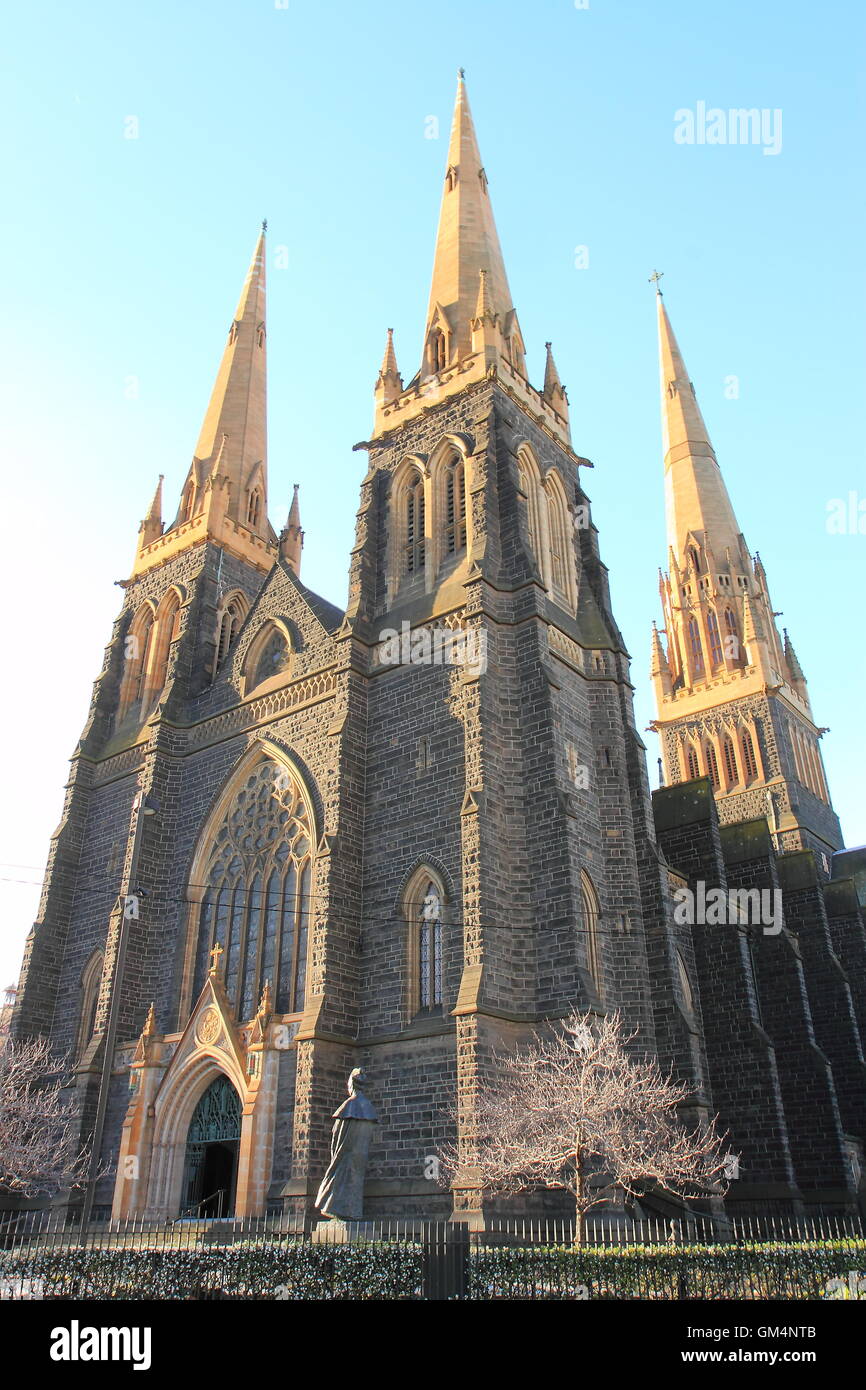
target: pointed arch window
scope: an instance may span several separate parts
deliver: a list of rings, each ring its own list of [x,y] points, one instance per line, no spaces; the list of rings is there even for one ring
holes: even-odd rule
[[[223,667],[230,649],[239,631],[245,615],[245,603],[239,594],[227,601],[222,611],[219,621],[216,660],[216,670],[218,671]]]
[[[557,474],[552,470],[545,479],[545,489],[547,498],[549,585],[553,597],[568,609],[574,607],[573,578],[573,551],[568,508]]]
[[[733,741],[730,736],[726,734],[723,739],[723,756],[726,775],[729,787],[737,784],[738,778],[736,759],[736,755]]]
[[[518,454],[518,473],[520,489],[525,499],[525,511],[528,545],[533,560],[541,567],[542,553],[542,528],[540,516],[540,475],[534,457],[528,447],[523,447]]]
[[[721,637],[717,616],[715,610],[709,609],[707,617],[707,621],[710,649],[711,662],[714,667],[720,666],[723,662],[723,653]]]
[[[698,622],[695,617],[690,617],[687,624],[688,637],[694,675],[702,675],[704,670],[703,650]]]
[[[190,520],[194,514],[195,496],[195,484],[194,479],[190,478],[186,485],[182,496],[180,518],[182,524]]]
[[[84,1051],[94,1036],[104,960],[103,953],[97,949],[91,955],[81,975],[79,1022],[77,1049],[79,1055]]]
[[[708,739],[705,745],[705,755],[708,774],[712,785],[716,790],[720,789],[720,781],[718,763],[714,744]]]
[[[252,1018],[266,982],[270,983],[277,1013],[295,1013],[303,1010],[306,991],[308,932],[311,904],[312,837],[309,813],[297,781],[288,769],[266,758],[243,779],[213,833],[203,863],[204,890],[197,913],[193,1003],[204,986],[213,945],[221,944],[225,988],[238,1019]]]
[[[464,460],[458,455],[454,455],[445,466],[444,475],[444,553],[446,558],[456,555],[465,550],[467,533],[466,521],[465,474]]]
[[[680,986],[682,993],[684,1007],[689,1015],[693,1015],[695,1005],[694,994],[688,970],[680,950],[676,947],[676,956]]]
[[[259,524],[261,513],[262,495],[260,489],[257,487],[250,493],[248,501],[246,524],[253,529],[257,528]]]
[[[588,874],[582,870],[580,875],[581,899],[583,918],[586,966],[599,997],[602,993],[602,978],[599,933],[600,908],[598,898],[593,884]]]
[[[155,634],[155,610],[150,602],[144,604],[135,616],[124,641],[124,662],[118,713],[118,722],[122,721],[130,710],[141,705],[153,659]]]
[[[447,364],[447,347],[445,333],[440,329],[435,329],[431,337],[431,366],[434,373],[438,373],[444,370]]]
[[[425,527],[426,520],[425,511],[424,479],[420,474],[416,474],[406,485],[403,497],[404,521],[404,573],[408,575],[424,573],[426,554]]]
[[[697,779],[700,775],[699,763],[696,750],[693,744],[689,743],[686,750],[686,761],[688,776],[690,780]]]
[[[153,652],[153,657],[146,680],[146,702],[151,703],[163,688],[166,681],[171,645],[178,635],[180,628],[180,595],[176,589],[171,589],[164,596],[157,611]]]
[[[292,647],[289,634],[283,623],[276,620],[268,620],[259,630],[249,647],[243,661],[242,694],[248,694],[266,682],[275,678],[285,679],[290,672],[292,659]]]
[[[757,777],[757,765],[752,737],[748,730],[743,730],[741,737],[741,745],[744,769],[747,779],[751,780]]]
[[[446,909],[446,896],[440,875],[423,865],[414,875],[404,895],[404,909],[409,935],[409,1015],[413,1016],[419,1012],[439,1010],[443,1002],[444,950],[444,920]]]

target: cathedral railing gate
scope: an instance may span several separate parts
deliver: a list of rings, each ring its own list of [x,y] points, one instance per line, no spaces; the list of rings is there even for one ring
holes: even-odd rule
[[[441,1301],[467,1298],[469,1289],[469,1230],[463,1223],[436,1223],[425,1231],[422,1267],[422,1298],[431,1301]]]

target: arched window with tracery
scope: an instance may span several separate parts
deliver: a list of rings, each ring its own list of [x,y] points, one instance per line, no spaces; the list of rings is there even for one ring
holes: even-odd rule
[[[710,609],[707,616],[707,623],[710,646],[711,662],[714,667],[721,665],[723,661],[723,653],[721,637],[717,616],[714,610]]]
[[[757,765],[752,737],[748,730],[743,730],[741,736],[741,745],[745,774],[748,779],[753,779],[757,777]]]
[[[163,688],[165,684],[171,645],[178,635],[180,627],[180,595],[176,589],[171,589],[164,596],[157,610],[153,657],[146,681],[146,698],[148,703],[152,702]]]
[[[705,745],[705,756],[708,773],[712,786],[716,789],[720,789],[720,781],[718,763],[714,744],[708,739]]]
[[[589,876],[585,871],[581,871],[580,880],[586,966],[599,996],[602,994],[602,977],[599,932],[600,906],[594,886]]]
[[[300,1013],[305,1003],[308,938],[311,905],[312,830],[309,811],[297,779],[289,769],[266,757],[242,779],[211,835],[203,858],[197,855],[203,889],[198,908],[193,1003],[203,988],[215,944],[222,948],[221,964],[226,991],[239,1020],[253,1017],[266,982],[270,984],[277,1013]]]
[[[117,721],[122,721],[128,712],[141,704],[152,665],[156,632],[154,606],[149,602],[142,605],[134,617],[124,641],[124,662]]]
[[[734,661],[738,661],[740,657],[740,650],[737,624],[735,615],[730,607],[724,610],[724,624],[726,632],[726,641]]]
[[[424,478],[416,472],[407,480],[402,497],[404,527],[403,572],[408,575],[413,575],[424,571],[426,554]]]
[[[246,607],[245,602],[239,594],[226,601],[219,617],[216,661],[217,672],[223,667],[229,651],[239,631],[245,615]]]
[[[693,744],[689,743],[686,749],[686,764],[689,779],[694,780],[700,776],[699,762],[696,750]]]
[[[555,472],[551,471],[547,476],[545,489],[547,498],[548,526],[549,584],[552,596],[569,609],[574,606],[573,584],[573,560],[571,532],[568,509],[559,479]]]
[[[254,638],[244,659],[243,671],[245,694],[250,692],[274,677],[285,677],[289,673],[292,659],[292,647],[288,634],[282,625],[275,621],[268,621]]]
[[[104,960],[103,952],[96,948],[91,955],[81,975],[80,994],[79,1024],[77,1044],[77,1051],[80,1056],[94,1036]]]
[[[195,483],[193,478],[190,478],[185,486],[181,501],[180,518],[181,524],[191,520],[194,513],[195,497]]]
[[[703,651],[698,620],[694,617],[690,617],[687,625],[689,644],[694,674],[699,675],[703,674],[704,666]]]
[[[726,776],[729,785],[735,785],[738,779],[735,748],[732,740],[729,735],[725,734],[722,741],[723,756]]]
[[[441,877],[427,866],[423,866],[413,876],[404,894],[404,909],[409,935],[409,1015],[441,1008],[443,1001],[445,892]]]
[[[543,534],[540,512],[540,474],[534,457],[528,447],[522,447],[518,454],[518,472],[520,489],[525,499],[525,510],[528,544],[533,559],[543,572],[542,554]]]
[[[465,471],[464,461],[459,455],[455,455],[445,464],[443,481],[444,505],[444,541],[443,550],[445,559],[458,554],[465,549],[467,535],[466,520]]]
[[[258,528],[261,513],[262,495],[260,490],[257,486],[249,495],[246,521],[248,526],[253,529]]]

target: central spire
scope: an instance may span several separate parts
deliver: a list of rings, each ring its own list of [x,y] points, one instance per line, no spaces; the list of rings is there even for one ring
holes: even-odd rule
[[[493,314],[499,314],[504,334],[509,332],[508,316],[513,317],[513,305],[489,196],[487,178],[482,164],[462,71],[459,75],[439,221],[429,303],[426,322],[422,376],[429,375],[472,353],[472,324],[479,298],[480,273],[485,271],[485,292]]]
[[[267,488],[266,373],[265,225],[263,224],[230,328],[191,466],[190,478],[199,497],[208,478],[216,473],[231,483],[226,513],[231,519],[265,533]]]
[[[729,549],[732,555],[740,552],[740,533],[733,509],[696,396],[668,316],[662,294],[657,292],[666,509],[668,542],[682,569],[691,538],[703,543],[710,541],[717,557],[722,558]]]

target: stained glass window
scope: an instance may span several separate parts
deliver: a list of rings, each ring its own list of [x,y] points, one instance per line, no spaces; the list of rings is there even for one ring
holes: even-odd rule
[[[214,834],[205,870],[205,887],[199,911],[193,1003],[204,986],[212,946],[218,942],[223,948],[224,984],[238,1018],[252,1018],[266,981],[270,982],[277,1012],[296,1013],[304,1007],[311,884],[311,831],[308,814],[298,786],[286,769],[267,759],[256,766],[240,786]]]
[[[428,880],[424,889],[420,905],[418,926],[419,938],[419,1006],[426,1009],[442,1004],[442,905],[440,892],[433,880]]]
[[[275,627],[265,643],[258,658],[251,688],[280,673],[285,669],[289,661],[290,653],[286,638],[282,631]]]

